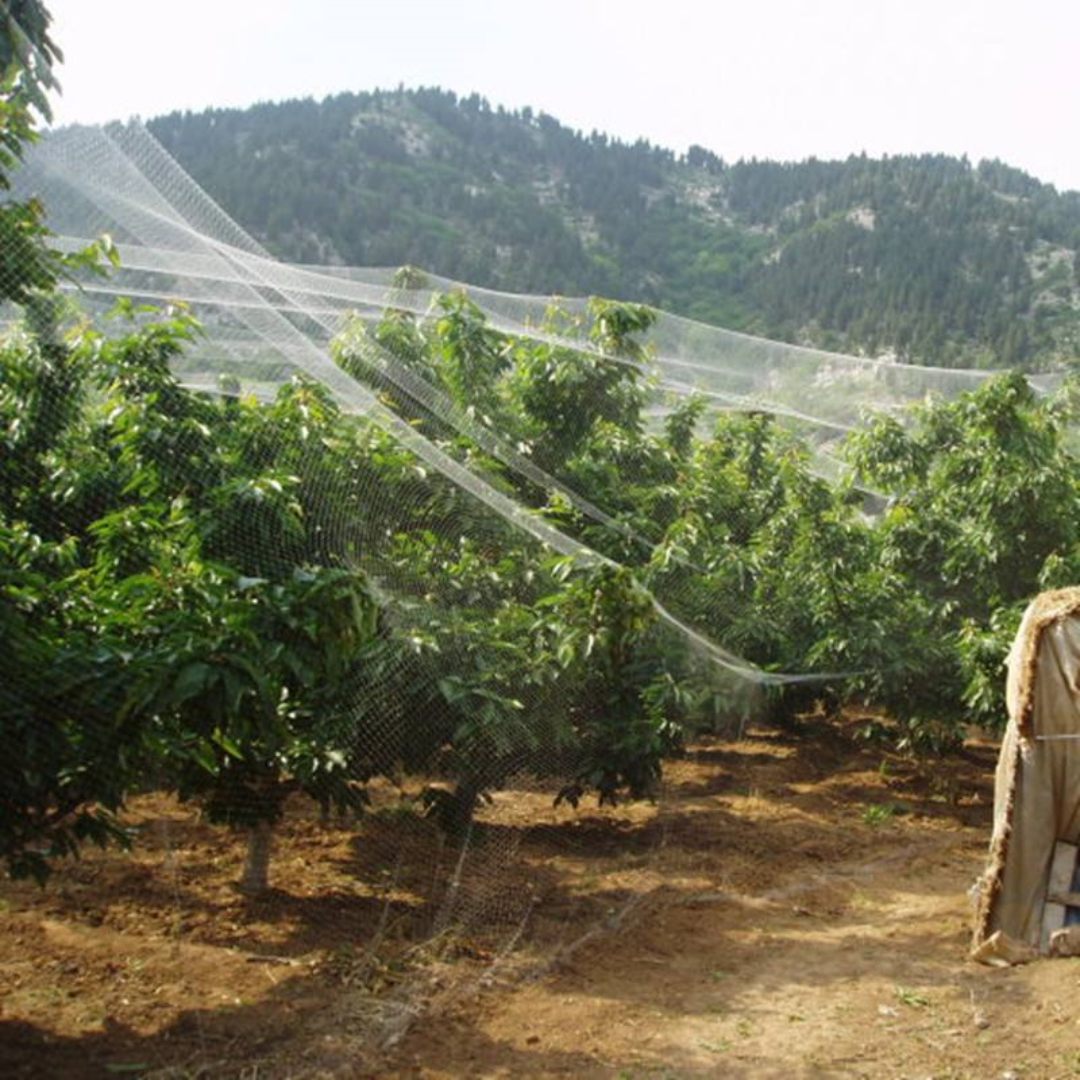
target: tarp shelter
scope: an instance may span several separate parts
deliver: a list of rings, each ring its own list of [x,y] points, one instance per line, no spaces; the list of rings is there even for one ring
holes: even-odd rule
[[[1080,911],[1064,904],[1048,909],[1060,897],[1061,857],[1080,842],[1080,587],[1040,594],[1028,607],[1008,658],[1007,694],[1008,721],[996,772],[994,820],[988,867],[979,883],[973,954],[979,959],[1003,958],[1011,962],[1051,951],[1050,930],[1074,922]],[[1074,847],[1068,874],[1065,890],[1078,889]],[[1054,946],[1064,946],[1060,936]]]

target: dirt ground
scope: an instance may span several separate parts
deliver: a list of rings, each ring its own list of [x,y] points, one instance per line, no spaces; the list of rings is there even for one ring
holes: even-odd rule
[[[981,866],[989,832],[994,746],[973,742],[962,757],[922,765],[862,744],[849,729],[810,723],[798,732],[751,731],[742,742],[702,742],[667,770],[666,795],[657,806],[552,808],[549,796],[537,790],[502,792],[482,813],[464,859],[428,823],[392,800],[358,824],[326,828],[306,804],[293,806],[278,835],[273,894],[253,902],[232,888],[243,856],[239,841],[161,795],[141,796],[131,808],[139,836],[131,853],[93,853],[62,869],[44,891],[25,883],[0,885],[0,1077],[296,1078],[569,1076],[618,1078],[735,1077],[1059,1078],[1080,1076],[1080,960],[1054,960],[1002,971],[968,963],[969,910],[966,892]]]

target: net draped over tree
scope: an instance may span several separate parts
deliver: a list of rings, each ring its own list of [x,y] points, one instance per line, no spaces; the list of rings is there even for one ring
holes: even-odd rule
[[[518,849],[534,818],[636,800],[663,800],[663,763],[699,734],[736,732],[751,717],[782,721],[817,701],[888,709],[895,738],[918,748],[955,746],[966,717],[994,718],[993,671],[1030,592],[1076,577],[1080,553],[1071,384],[1061,379],[910,366],[777,344],[617,301],[506,295],[422,273],[289,265],[270,258],[138,124],[65,129],[24,150],[32,92],[10,83],[11,146],[0,226],[16,238],[0,265],[5,325],[0,351],[0,626],[6,646],[0,683],[0,849],[12,873],[46,878],[56,859],[89,842],[131,841],[124,808],[146,792],[167,792],[248,838],[241,888],[262,895],[273,885],[273,828],[315,807],[323,822],[388,827],[393,838],[356,887],[364,898],[395,895],[417,938],[482,926],[502,945],[515,941],[545,885]],[[525,808],[512,826],[497,817],[504,806]]]

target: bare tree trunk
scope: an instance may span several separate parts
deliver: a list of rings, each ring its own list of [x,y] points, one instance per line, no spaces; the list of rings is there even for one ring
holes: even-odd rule
[[[249,831],[247,859],[239,887],[242,892],[254,896],[260,895],[268,890],[268,874],[272,843],[272,826],[270,821],[260,821]]]

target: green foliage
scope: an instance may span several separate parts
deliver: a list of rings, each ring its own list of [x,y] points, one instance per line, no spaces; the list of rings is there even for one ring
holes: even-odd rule
[[[555,634],[558,652],[578,671],[578,685],[568,714],[575,731],[577,777],[555,800],[576,803],[586,789],[596,789],[601,804],[614,802],[624,788],[632,799],[655,795],[663,761],[681,746],[682,729],[667,708],[666,693],[672,685],[663,650],[657,647],[654,602],[626,569],[603,566],[569,581],[563,594],[550,598],[548,632]]]
[[[935,742],[967,720],[998,726],[1003,716],[1000,700],[1001,665],[1024,603],[1038,590],[1073,581],[1080,535],[1080,492],[1076,462],[1062,430],[1067,403],[1038,398],[1020,375],[1003,375],[951,403],[926,405],[916,412],[914,427],[904,430],[890,418],[881,420],[849,440],[851,459],[865,481],[892,496],[891,505],[876,529],[879,565],[902,585],[911,614],[896,629],[906,633],[908,654],[892,686],[883,687],[882,701]]]
[[[453,791],[432,790],[429,803],[447,829],[462,830],[479,800],[517,771],[574,777],[574,798],[590,787],[605,801],[654,792],[662,759],[681,739],[674,717],[686,705],[676,659],[656,648],[653,604],[626,570],[594,569],[536,554],[506,521],[480,513],[448,480],[427,473],[385,434],[342,415],[323,389],[301,382],[287,383],[269,405],[234,393],[215,400],[182,389],[171,370],[199,329],[182,309],[155,312],[125,304],[116,313],[128,325],[109,337],[83,325],[65,340],[56,329],[61,311],[9,337],[0,355],[5,375],[0,402],[6,453],[0,476],[0,507],[13,570],[4,582],[4,623],[14,647],[1,720],[20,767],[4,777],[0,842],[11,872],[44,875],[54,855],[74,853],[83,840],[123,839],[115,819],[127,793],[151,782],[200,799],[210,819],[249,828],[276,821],[290,792],[303,790],[326,805],[362,807],[366,779],[406,770],[452,780]],[[477,383],[489,389],[491,410],[536,425],[516,393],[526,345],[493,334],[463,297],[450,297],[423,328],[390,314],[375,334],[394,341],[449,394],[466,401]],[[666,446],[643,435],[637,368],[614,359],[633,355],[632,335],[650,315],[596,302],[589,331],[600,356],[563,351],[567,379],[599,379],[590,421],[564,445],[563,456],[580,468],[615,433],[666,462]],[[369,567],[424,603],[398,610],[391,631],[365,578],[352,567],[361,554]],[[343,366],[363,357],[363,339],[354,335],[337,352]],[[468,523],[465,536],[442,523]]]
[[[151,781],[201,800],[211,819],[251,828],[276,821],[290,792],[304,791],[327,806],[362,808],[371,776],[428,775],[427,808],[452,833],[465,831],[479,802],[521,772],[562,780],[560,799],[576,804],[590,789],[604,802],[655,795],[664,758],[678,752],[686,732],[742,707],[702,670],[686,639],[661,621],[654,596],[715,644],[770,669],[815,673],[816,682],[774,694],[775,715],[791,714],[815,696],[885,706],[908,747],[939,750],[954,746],[965,722],[999,717],[998,666],[1028,594],[1072,578],[1080,560],[1075,463],[1063,434],[1072,399],[1038,400],[1022,379],[1006,375],[951,403],[922,406],[909,429],[883,419],[850,439],[849,455],[861,478],[892,497],[880,521],[866,522],[850,489],[813,476],[806,447],[763,415],[723,415],[702,435],[703,404],[690,400],[653,431],[643,418],[648,389],[635,336],[650,323],[648,310],[595,301],[577,329],[588,348],[554,347],[493,332],[463,294],[444,298],[425,321],[390,312],[376,328],[349,327],[334,355],[449,452],[623,564],[553,557],[367,423],[342,415],[325,389],[295,380],[265,404],[236,391],[215,400],[182,389],[171,371],[199,330],[182,309],[156,313],[122,305],[125,332],[107,337],[83,325],[65,340],[56,329],[63,311],[32,305],[27,331],[10,335],[0,352],[2,608],[12,672],[41,671],[42,679],[7,678],[0,713],[14,764],[4,772],[0,848],[12,872],[45,875],[51,857],[124,836],[115,817],[129,791]],[[373,347],[388,347],[424,385],[498,429],[604,510],[616,528],[587,518],[555,493],[535,490],[449,426]],[[392,618],[366,576],[395,583]]]
[[[53,67],[62,60],[62,53],[49,34],[50,16],[40,0],[0,0],[0,193],[11,188],[10,173],[20,163],[26,147],[37,139],[36,123],[39,118],[49,122],[52,118],[47,92],[60,89]],[[51,250],[44,243],[49,234],[44,224],[44,207],[35,197],[19,203],[5,198],[0,204],[0,301],[29,304],[51,290],[59,277],[74,267],[94,269],[102,260],[113,261],[116,254],[108,237],[91,245],[84,251],[65,256]]]
[[[63,55],[48,32],[51,17],[40,0],[4,0],[0,13],[0,74],[3,78],[4,96],[8,108],[17,109],[25,116],[35,111],[47,121],[51,121],[52,115],[47,92],[60,89],[53,68]],[[20,145],[25,139],[25,132],[15,131],[16,143],[5,145],[16,156],[21,152]]]
[[[168,608],[156,603],[153,614],[161,647],[145,653],[146,677],[131,690],[138,707],[160,718],[154,733],[156,752],[175,764],[178,791],[183,798],[202,793],[210,819],[250,827],[262,821],[277,821],[286,794],[298,788],[336,806],[355,806],[357,795],[348,783],[357,742],[350,720],[349,700],[341,692],[377,631],[376,609],[357,574],[348,570],[298,569],[288,581],[273,582],[218,573],[198,566],[190,568],[193,580],[174,579]]]
[[[49,858],[74,853],[83,841],[125,840],[115,820],[139,754],[137,732],[123,710],[122,685],[131,660],[87,596],[93,581],[76,569],[74,545],[46,543],[4,513],[0,515],[0,630],[5,644],[4,677],[0,683],[0,731],[4,746],[4,764],[0,768],[0,852],[14,875],[45,879]]]
[[[587,340],[597,351],[584,352],[561,346],[551,346],[520,339],[514,349],[508,391],[512,410],[523,419],[523,434],[539,467],[558,475],[573,476],[572,459],[583,456],[595,459],[596,444],[614,429],[624,435],[640,435],[644,401],[640,355],[632,334],[646,330],[656,318],[648,309],[593,299],[590,303]]]
[[[4,780],[2,849],[13,872],[43,874],[48,855],[72,852],[83,838],[104,839],[126,792],[151,777],[185,795],[202,794],[212,817],[246,825],[277,818],[285,794],[300,787],[334,803],[355,803],[357,795],[348,785],[359,740],[350,724],[350,695],[357,693],[360,659],[379,636],[378,608],[357,571],[319,561],[317,493],[296,494],[307,442],[325,451],[341,421],[322,394],[298,385],[285,387],[274,405],[201,398],[180,388],[168,368],[196,327],[182,311],[153,321],[129,309],[141,322],[123,337],[105,338],[84,329],[74,343],[48,347],[13,337],[0,354],[7,377],[0,403],[7,450],[0,485],[0,521],[11,570],[4,579],[4,618],[13,647],[3,709],[3,735],[17,765]]]
[[[911,428],[886,417],[851,438],[847,451],[861,481],[892,498],[880,522],[867,523],[852,489],[815,478],[805,446],[763,415],[722,416],[707,438],[697,435],[703,406],[690,400],[668,417],[662,436],[644,430],[642,370],[632,364],[634,336],[648,313],[594,304],[588,322],[552,312],[552,323],[600,346],[600,355],[493,334],[462,296],[441,307],[435,328],[409,320],[410,362],[427,371],[463,411],[482,393],[492,425],[613,518],[616,528],[591,522],[558,496],[549,496],[543,510],[564,529],[628,566],[680,617],[720,645],[769,669],[813,674],[814,681],[773,691],[771,713],[780,719],[823,699],[835,706],[852,699],[884,706],[899,725],[899,745],[935,751],[955,746],[966,722],[1000,723],[1000,665],[1024,601],[1040,588],[1076,580],[1076,468],[1063,433],[1072,407],[1067,391],[1053,402],[1039,399],[1020,376],[1006,375],[955,401],[916,409]],[[684,713],[702,722],[702,701],[684,664],[676,666]],[[647,565],[645,547],[631,536],[658,539]],[[472,455],[473,467],[493,467]],[[454,320],[467,320],[468,334]]]
[[[52,120],[47,91],[60,89],[53,68],[63,55],[48,33],[50,16],[39,0],[3,0],[0,4],[0,193],[11,188],[10,173],[19,163],[26,147],[37,139],[36,119]],[[6,198],[0,204],[0,302],[52,304],[52,298],[44,299],[58,279],[73,268],[96,269],[103,261],[115,262],[115,250],[107,237],[78,252],[62,256],[44,243],[49,234],[44,224],[44,207],[35,197],[19,203]]]
[[[51,66],[61,55],[47,33],[49,17],[38,0],[6,0],[0,7],[0,191],[10,187],[9,172],[21,159],[25,146],[35,139],[35,111],[47,120],[51,118],[45,91],[56,86]],[[36,199],[21,203],[6,200],[0,204],[0,299],[25,303],[35,289],[49,289],[55,281],[57,261],[44,247],[43,207]]]

